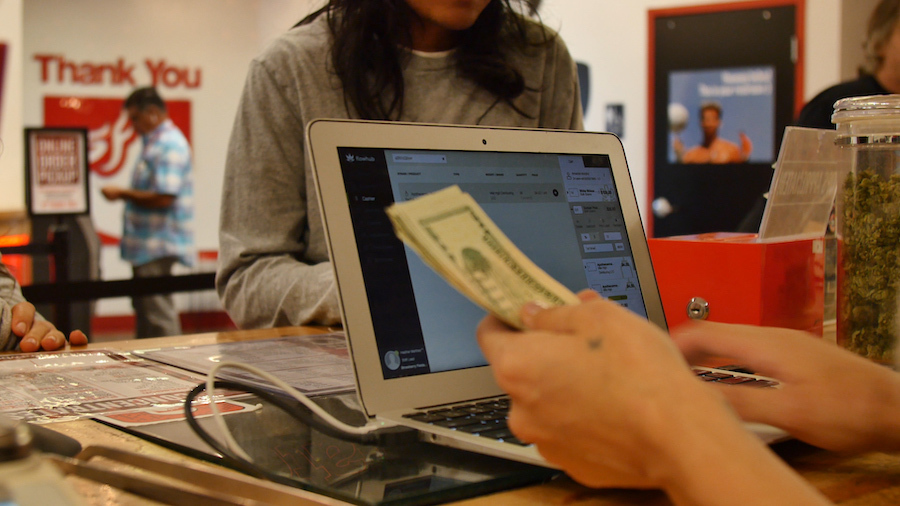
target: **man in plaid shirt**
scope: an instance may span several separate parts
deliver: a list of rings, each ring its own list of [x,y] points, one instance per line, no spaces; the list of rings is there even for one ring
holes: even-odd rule
[[[123,103],[135,131],[142,136],[143,148],[133,173],[131,188],[107,186],[102,189],[103,195],[110,201],[125,200],[121,248],[122,258],[132,264],[135,278],[171,275],[176,261],[188,266],[193,265],[193,199],[191,151],[185,136],[168,117],[166,105],[153,87],[136,89]],[[181,334],[180,320],[171,293],[133,298],[136,320],[136,338],[144,338]]]

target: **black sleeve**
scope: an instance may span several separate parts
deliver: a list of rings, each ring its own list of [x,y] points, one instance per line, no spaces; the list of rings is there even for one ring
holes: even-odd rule
[[[834,100],[827,96],[820,94],[808,102],[802,109],[795,122],[796,126],[813,128],[830,129],[834,128],[831,118],[833,111],[833,106]]]

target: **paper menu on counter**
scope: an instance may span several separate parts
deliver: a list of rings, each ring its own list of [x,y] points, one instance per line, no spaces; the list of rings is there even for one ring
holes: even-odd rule
[[[0,410],[11,417],[37,423],[71,420],[127,410],[180,406],[187,392],[202,381],[201,377],[179,369],[125,354],[104,350],[32,354],[13,354],[0,356]]]
[[[135,355],[181,368],[206,375],[217,363],[228,361],[243,362],[257,367],[274,375],[308,396],[320,395],[351,391],[355,388],[355,381],[344,334],[339,332],[298,336],[288,336],[274,339],[221,343],[188,347],[177,347],[135,351]],[[217,378],[245,382],[264,388],[274,389],[270,383],[243,370],[225,368],[218,371]]]

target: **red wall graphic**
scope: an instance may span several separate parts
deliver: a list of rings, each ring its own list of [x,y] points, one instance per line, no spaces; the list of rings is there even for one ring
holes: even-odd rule
[[[110,177],[118,173],[125,165],[129,149],[134,142],[140,142],[129,121],[123,106],[124,98],[95,98],[68,96],[45,96],[44,101],[44,127],[80,127],[89,129],[88,144],[90,169],[100,177]],[[190,102],[185,100],[166,100],[169,116],[191,142],[191,113]]]

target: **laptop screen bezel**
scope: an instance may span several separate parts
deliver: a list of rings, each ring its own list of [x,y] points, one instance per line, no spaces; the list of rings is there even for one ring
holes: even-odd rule
[[[513,128],[442,125],[350,120],[314,120],[307,128],[308,161],[312,166],[330,255],[340,297],[342,318],[355,371],[360,401],[368,416],[411,407],[425,407],[499,395],[503,392],[495,383],[489,366],[477,367],[390,379],[384,379],[356,244],[338,151],[338,147],[397,149],[546,153],[573,155],[609,155],[619,199],[649,320],[665,329],[665,319],[641,219],[621,141],[614,135],[609,133]]]

